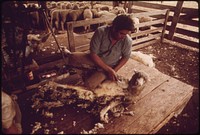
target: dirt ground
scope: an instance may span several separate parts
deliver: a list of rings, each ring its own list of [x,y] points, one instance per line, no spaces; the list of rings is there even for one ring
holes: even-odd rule
[[[194,87],[193,94],[193,95],[181,114],[176,117],[173,117],[166,125],[161,128],[157,134],[190,134],[199,132],[199,53],[197,52],[191,51],[178,47],[171,45],[168,43],[162,43],[164,44],[156,43],[158,44],[154,44],[147,47],[136,50],[136,51],[140,51],[146,54],[153,54],[153,56],[155,56],[154,60],[155,64],[155,68],[156,68],[163,73],[173,77],[183,82],[193,86]]]

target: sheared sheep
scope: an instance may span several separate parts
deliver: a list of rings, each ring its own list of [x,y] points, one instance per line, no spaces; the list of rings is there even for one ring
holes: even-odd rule
[[[139,22],[142,23],[147,22],[151,22],[152,21],[152,17],[139,17]],[[151,29],[151,26],[147,26],[145,27],[141,27],[140,30],[142,31],[146,30]]]
[[[137,24],[141,23],[139,22],[139,18],[135,17],[131,17],[133,16],[131,14],[130,16],[133,21],[134,25]],[[139,31],[139,27],[136,27],[135,31],[133,32],[138,33]]]
[[[73,7],[73,5],[69,2],[64,5],[66,5],[66,9],[72,9]]]
[[[51,20],[51,26],[54,27],[54,25],[57,31],[59,29],[60,15],[60,10],[59,9],[55,9],[50,12]]]
[[[92,9],[85,9],[83,12],[83,16],[84,20],[88,20],[93,18],[93,14],[91,10]],[[90,25],[86,25],[88,26],[84,26],[84,28],[85,32],[89,32],[90,28]]]
[[[51,5],[52,8],[55,8],[57,5],[55,1],[52,1],[50,5]]]
[[[122,14],[126,14],[126,10],[125,12],[124,8],[120,7],[116,6],[118,7],[114,7],[111,11],[110,9],[110,12],[116,14],[117,15]]]
[[[110,8],[107,6],[102,6],[102,8],[101,6],[99,10],[104,11],[102,10],[110,11]]]
[[[93,18],[99,18],[100,16],[100,15],[97,10],[98,9],[91,9],[91,10],[93,14]]]
[[[92,91],[91,91],[85,87],[81,86],[77,86],[65,84],[60,84],[55,82],[51,82],[47,83],[46,84],[39,87],[39,91],[32,96],[32,101],[34,101],[34,103],[31,107],[37,110],[46,108],[49,109],[52,107],[57,107],[62,106],[65,104],[74,104],[79,107],[85,108],[88,112],[98,116],[102,122],[108,123],[108,113],[109,111],[114,114],[118,114],[113,116],[120,116],[120,114],[124,112],[126,106],[132,103],[133,103],[133,99],[134,97],[139,95],[148,80],[148,76],[146,73],[142,72],[135,71],[135,73],[130,80],[119,77],[117,82],[108,80],[104,81],[103,83],[99,85],[99,87]]]
[[[73,21],[82,20],[83,18],[83,13],[84,9],[80,9],[76,10],[70,10],[69,14],[68,12],[69,21]]]
[[[79,5],[76,3],[74,3],[73,6],[72,10],[73,9],[74,10],[78,10],[79,9]]]
[[[100,16],[100,17],[107,16],[105,17],[110,16],[115,16],[117,15],[108,11],[104,10],[105,11],[100,11],[98,12]]]
[[[64,26],[67,21],[68,14],[70,11],[70,9],[66,9],[66,10],[60,12],[60,18],[61,22],[60,20],[61,26],[61,30],[65,31],[64,30]]]

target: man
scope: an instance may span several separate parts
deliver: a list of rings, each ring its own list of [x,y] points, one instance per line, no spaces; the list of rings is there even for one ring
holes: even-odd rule
[[[88,54],[77,52],[70,54],[69,60],[69,64],[74,65],[82,65],[84,64],[96,66],[98,67],[98,71],[86,80],[88,86],[92,88],[94,88],[104,80],[106,79],[106,74],[109,79],[110,79],[117,82],[117,78],[116,73],[128,60],[131,54],[132,39],[129,35],[134,28],[133,22],[131,18],[125,15],[118,15],[113,21],[111,26],[103,26],[98,28],[95,32],[91,40],[90,45],[90,53]]]
[[[21,119],[21,114],[20,109],[18,105],[11,97],[12,96],[10,96],[1,90],[1,96],[2,104],[1,102],[2,112],[2,130],[4,134],[22,134]]]

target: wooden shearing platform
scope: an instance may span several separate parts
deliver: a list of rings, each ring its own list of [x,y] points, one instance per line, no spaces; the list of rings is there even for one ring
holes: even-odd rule
[[[156,133],[162,126],[166,124],[171,117],[175,114],[179,114],[185,106],[191,97],[193,91],[193,87],[178,80],[171,77],[160,72],[156,69],[145,66],[133,60],[129,60],[127,64],[123,69],[118,72],[124,76],[131,77],[133,69],[140,70],[146,72],[149,76],[150,81],[149,81],[144,89],[136,100],[135,104],[129,107],[129,110],[134,110],[134,116],[132,117],[128,116],[124,116],[113,120],[113,124],[108,124],[100,133],[113,133],[136,134],[145,134]]]
[[[130,59],[126,65],[118,72],[121,75],[130,79],[135,70],[147,72],[150,80],[151,81],[147,82],[146,86],[139,96],[135,98],[135,104],[129,105],[128,110],[134,112],[134,116],[128,115],[124,115],[120,117],[114,118],[115,117],[110,118],[109,123],[105,124],[103,129],[99,129],[98,133],[113,134],[150,134],[155,133],[164,125],[176,114],[179,114],[185,106],[191,97],[193,92],[193,87],[178,80],[162,73],[156,69],[148,67],[134,60]],[[31,133],[36,121],[41,123],[41,128],[34,133],[45,133],[55,134],[59,133],[70,134],[79,134],[83,129],[88,130],[92,129],[94,126],[94,124],[98,122],[96,118],[82,109],[75,108],[72,106],[67,105],[63,107],[55,108],[51,110],[54,114],[52,118],[44,118],[37,113],[32,110],[30,102],[30,99],[33,93],[38,90],[34,90],[28,91],[26,93],[19,95],[19,102],[22,113],[22,124],[24,133]]]

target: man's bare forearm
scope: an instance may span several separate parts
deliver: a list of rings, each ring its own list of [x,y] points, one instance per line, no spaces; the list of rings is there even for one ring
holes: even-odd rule
[[[128,58],[122,58],[117,65],[117,67],[116,65],[114,69],[116,73],[120,68],[124,66],[128,60]]]
[[[111,67],[105,64],[98,55],[94,53],[90,53],[90,56],[95,63],[96,64],[104,70],[106,71],[110,71],[109,70]]]

